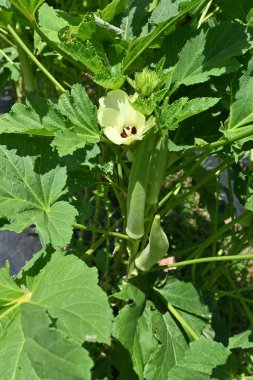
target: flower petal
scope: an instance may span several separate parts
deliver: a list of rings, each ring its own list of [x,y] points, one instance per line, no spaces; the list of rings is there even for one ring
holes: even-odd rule
[[[125,115],[129,114],[133,111],[133,107],[130,104],[130,102],[128,96],[124,91],[120,90],[112,90],[104,97],[99,100],[100,106],[100,107],[111,108],[112,108],[118,111],[123,115]]]
[[[124,143],[123,140],[125,140],[125,139],[121,137],[119,132],[116,129],[115,131],[115,127],[107,126],[109,127],[104,128],[103,131],[107,138],[113,142],[114,143],[118,145],[120,145]]]
[[[122,127],[122,121],[120,113],[114,109],[110,108],[99,108],[98,113],[98,119],[99,123],[102,127],[115,126],[119,125],[119,123],[122,129],[123,125]]]

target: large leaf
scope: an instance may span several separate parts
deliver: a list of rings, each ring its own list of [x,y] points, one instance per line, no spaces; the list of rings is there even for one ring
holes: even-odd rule
[[[201,317],[207,317],[207,308],[203,304],[200,299],[198,293],[192,284],[193,283],[181,281],[174,277],[168,277],[166,284],[162,288],[156,289],[162,296],[165,300],[174,306],[189,313],[197,315]]]
[[[172,82],[174,82],[176,87],[180,86],[181,84],[190,85],[207,81],[211,75],[217,76],[234,71],[240,67],[240,65],[234,57],[241,55],[250,45],[246,27],[240,24],[223,23],[213,28],[211,28],[206,32],[202,29],[199,34],[188,41],[179,54],[179,60],[172,75]]]
[[[215,342],[211,340],[203,339],[190,343],[190,348],[185,354],[183,358],[165,375],[164,379],[169,380],[209,380],[213,369],[218,366],[226,363],[226,361],[230,353],[230,351],[220,343]]]
[[[140,379],[152,380],[156,378],[160,380],[165,378],[163,374],[167,372],[184,354],[188,347],[186,339],[182,331],[177,325],[169,313],[161,314],[155,308],[151,302],[147,302],[145,294],[138,288],[130,284],[126,284],[122,288],[121,292],[113,295],[116,297],[127,301],[131,300],[133,302],[121,309],[115,320],[113,327],[113,336],[118,339],[123,346],[128,350],[132,359],[134,369]]]
[[[141,324],[140,319],[142,315],[143,311],[145,307],[146,299],[145,295],[142,291],[135,287],[127,283],[122,289],[121,293],[114,294],[114,298],[115,297],[125,300],[133,300],[134,304],[123,308],[115,319],[112,333],[114,337],[118,339],[123,346],[128,349],[133,362],[133,367],[135,371],[139,376],[140,380],[144,380],[143,375],[143,370],[144,364],[142,354],[141,352],[142,348],[140,344],[140,334],[139,325]],[[146,343],[148,344],[148,339]]]
[[[194,0],[187,3],[183,10],[179,11],[174,17],[170,18],[166,21],[160,22],[152,30],[149,34],[140,37],[134,40],[133,41],[123,63],[125,72],[131,64],[137,59],[137,57],[151,45],[157,37],[161,36],[165,31],[168,32],[168,31],[172,32],[174,29],[174,27],[179,20],[194,9],[198,5],[203,1],[201,0]],[[128,38],[126,34],[125,34],[124,38]]]
[[[20,290],[21,296],[13,293],[12,302],[8,307],[0,309],[0,377],[4,379],[23,379],[34,380],[48,378],[66,380],[71,378],[79,380],[90,379],[90,370],[92,363],[87,353],[81,346],[82,341],[95,341],[109,343],[112,315],[106,296],[97,284],[97,271],[93,268],[89,268],[82,262],[74,256],[65,256],[61,253],[54,253],[50,261],[36,278],[27,279],[26,288]],[[8,284],[15,290],[17,286],[11,277]],[[1,294],[0,305],[3,301]]]
[[[5,146],[0,146],[0,215],[7,218],[10,223],[1,228],[20,232],[29,225],[35,224],[43,245],[50,243],[55,247],[62,247],[68,244],[72,235],[72,225],[77,213],[74,207],[64,201],[57,201],[65,191],[63,189],[65,185],[67,177],[65,168],[58,167],[42,175],[38,174],[34,172],[34,157],[18,157],[14,150],[8,151]]]
[[[37,97],[31,97],[29,101],[24,105],[20,104],[15,104],[9,114],[5,114],[0,117],[0,133],[21,133],[49,136],[55,136],[53,143],[57,148],[60,155],[72,154],[75,150],[84,146],[88,143],[95,143],[99,141],[100,137],[97,121],[96,109],[90,100],[82,85],[77,84],[72,87],[71,93],[67,92],[59,97],[58,105]]]
[[[160,119],[161,127],[165,127],[170,130],[174,130],[178,127],[180,122],[192,116],[200,113],[214,106],[219,100],[219,98],[197,98],[189,100],[186,96],[177,100],[171,104],[166,107],[162,108],[160,115]]]
[[[32,303],[48,311],[51,316],[58,319],[57,327],[66,332],[67,335],[81,341],[95,341],[109,343],[112,314],[107,301],[106,295],[101,291],[97,285],[97,271],[93,268],[89,268],[82,262],[74,256],[64,256],[60,253],[55,253],[46,268],[36,277],[29,282],[32,294]]]
[[[169,313],[165,313],[160,315],[159,320],[156,326],[156,337],[158,344],[156,350],[154,350],[145,367],[145,377],[147,380],[151,380],[155,379],[160,380],[166,380],[168,379],[167,375],[169,370],[183,357],[185,352],[188,348],[188,346],[185,338],[181,331]]]
[[[46,313],[41,312],[40,308],[32,304],[28,304],[21,307],[21,323],[24,336],[24,345],[23,349],[26,353],[30,361],[32,367],[34,371],[41,379],[45,378],[62,379],[91,379],[90,370],[93,364],[86,351],[77,343],[65,338],[64,334],[57,329],[53,328],[50,328],[51,321]],[[36,321],[36,323],[31,323],[31,321]],[[23,364],[20,362],[19,366]]]
[[[44,1],[45,0],[9,0],[11,4],[15,7],[22,13],[30,20],[33,20],[34,18],[35,13],[38,8]]]

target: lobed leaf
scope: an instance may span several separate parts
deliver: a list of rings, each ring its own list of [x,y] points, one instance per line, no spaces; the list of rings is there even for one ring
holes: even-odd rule
[[[63,247],[69,243],[72,235],[72,228],[77,212],[74,207],[64,201],[57,202],[60,197],[64,194],[65,190],[63,190],[67,177],[65,168],[58,167],[42,175],[38,174],[34,172],[34,157],[18,157],[14,150],[9,151],[4,146],[0,146],[0,173],[1,177],[0,192],[0,215],[7,218],[10,223],[3,226],[1,230],[11,230],[19,232],[31,224],[35,224],[43,245],[50,243],[55,247]]]
[[[246,27],[240,24],[236,24],[225,22],[215,27],[211,28],[207,31],[201,30],[199,34],[188,41],[187,42],[179,54],[179,59],[172,76],[172,81],[175,87],[182,85],[190,85],[207,81],[210,76],[219,76],[225,73],[229,73],[237,70],[240,66],[239,62],[234,58],[241,55],[250,45],[249,36]]]
[[[97,273],[96,269],[88,267],[75,256],[66,256],[56,251],[36,278],[27,278],[25,290],[18,289],[24,298],[21,298],[19,293],[11,293],[12,302],[9,306],[0,308],[0,377],[4,379],[24,379],[33,380],[49,378],[65,380],[70,379],[82,380],[91,378],[90,370],[92,366],[92,362],[88,355],[87,351],[82,348],[81,343],[85,341],[94,341],[109,343],[111,327],[112,315],[106,296],[97,284]],[[0,273],[0,289],[6,285],[6,270],[2,269]],[[14,281],[9,277],[9,284],[11,288],[18,288]],[[4,299],[0,290],[0,306]]]
[[[171,104],[166,107],[162,108],[160,112],[160,120],[161,127],[165,127],[170,130],[174,130],[178,127],[180,122],[190,117],[200,113],[212,107],[219,102],[220,98],[210,98],[206,97],[201,98],[197,98],[189,100],[186,96],[177,100]]]
[[[84,147],[88,143],[94,144],[100,140],[100,134],[97,122],[96,108],[92,103],[83,87],[79,84],[75,84],[72,88],[71,92],[67,92],[59,97],[58,105],[35,96],[30,98],[25,105],[21,104],[15,104],[9,114],[5,114],[0,117],[0,133],[14,133],[29,134],[55,137],[52,145],[56,147],[61,156],[73,153],[76,149]]]

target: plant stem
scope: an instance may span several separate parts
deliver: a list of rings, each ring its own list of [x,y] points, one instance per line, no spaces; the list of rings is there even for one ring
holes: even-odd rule
[[[65,90],[61,85],[49,72],[38,60],[24,43],[22,40],[11,26],[12,25],[8,25],[7,27],[9,31],[14,38],[21,47],[27,54],[31,59],[41,70],[50,80],[55,86],[57,90],[61,93],[65,93]]]
[[[219,207],[219,203],[220,185],[220,181],[219,172],[216,178],[216,192],[215,203],[214,218],[213,229],[212,234],[213,234],[217,231],[218,223]],[[216,254],[216,249],[217,241],[215,240],[212,244],[212,255],[215,256]]]
[[[17,49],[19,57],[21,70],[23,79],[23,86],[25,91],[25,95],[27,95],[35,92],[36,88],[35,80],[32,68],[31,62],[28,58],[28,56],[22,47],[18,44]]]
[[[235,136],[229,139],[224,137],[217,141],[203,145],[195,147],[195,149],[206,150],[215,149],[223,146],[226,145],[232,144],[232,143],[242,139],[250,136],[253,135],[253,125],[249,127],[248,126],[247,130],[240,131],[240,130],[235,132],[237,132]]]
[[[172,304],[168,303],[167,306],[168,309],[175,318],[180,324],[183,328],[195,341],[199,339],[199,337],[196,333],[181,316],[178,312],[173,306]]]
[[[155,271],[159,271],[162,269],[177,267],[176,268],[192,265],[199,264],[209,262],[230,261],[238,261],[249,260],[253,260],[253,254],[245,254],[243,255],[222,256],[212,257],[199,258],[197,259],[187,260],[180,262],[175,263],[166,265],[164,266],[159,266],[159,268],[155,268],[150,271]]]
[[[93,227],[89,227],[81,224],[73,224],[72,226],[73,228],[82,230],[87,231],[93,232],[106,235],[107,236],[112,236],[127,240],[131,239],[126,235],[121,233],[120,233],[108,230]]]

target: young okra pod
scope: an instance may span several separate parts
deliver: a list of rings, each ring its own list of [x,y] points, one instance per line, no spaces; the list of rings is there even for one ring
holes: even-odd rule
[[[128,236],[132,239],[140,239],[144,234],[144,222],[146,201],[146,197],[147,183],[149,174],[150,148],[152,145],[154,137],[154,132],[150,131],[149,133],[139,145],[137,151],[130,174],[128,187],[127,198],[127,223],[126,232]]]
[[[166,255],[169,247],[169,243],[167,237],[162,228],[160,222],[160,215],[155,215],[152,225],[150,235],[149,242],[147,246],[140,254],[135,261],[135,264],[137,268],[143,271],[147,271],[155,264]]]
[[[168,147],[168,133],[166,132],[162,134],[157,134],[155,143],[153,147],[150,162],[150,167],[148,183],[147,188],[147,194],[146,203],[148,208],[156,205],[157,204],[162,182],[166,168]]]

